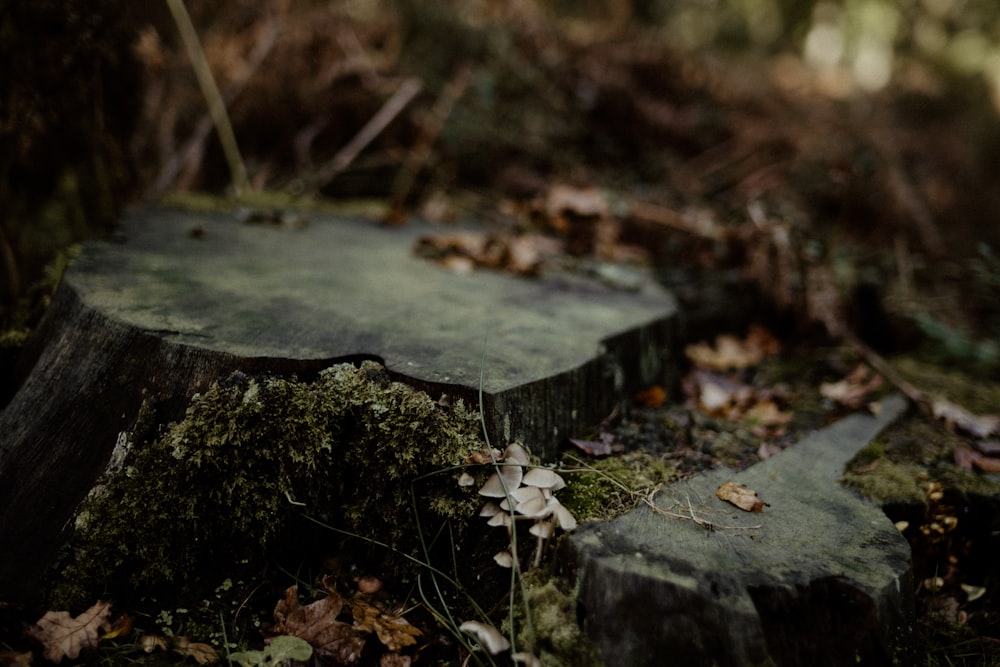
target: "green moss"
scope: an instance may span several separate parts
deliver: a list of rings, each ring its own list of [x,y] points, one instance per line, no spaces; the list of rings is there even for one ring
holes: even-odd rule
[[[525,577],[524,601],[516,618],[518,627],[517,640],[518,650],[533,653],[547,667],[586,667],[602,665],[599,649],[583,632],[577,622],[576,601],[563,581],[536,570]],[[525,609],[530,611],[531,624],[526,623]]]
[[[877,466],[865,472],[847,472],[842,479],[844,484],[878,503],[898,503],[922,505],[926,503],[926,490],[921,482],[921,476],[925,473],[923,467],[912,463],[898,463],[883,459],[877,462]]]
[[[237,373],[193,401],[184,420],[171,426],[156,441],[130,451],[122,471],[97,488],[77,518],[76,557],[66,566],[55,587],[54,608],[74,607],[97,595],[171,591],[179,596],[205,594],[205,581],[218,581],[220,573],[238,573],[260,568],[274,551],[294,538],[294,524],[300,512],[409,553],[417,552],[418,542],[410,502],[410,482],[461,462],[463,456],[479,447],[477,416],[460,405],[445,409],[420,392],[391,380],[381,366],[367,361],[358,368],[344,364],[327,369],[312,384],[277,378],[249,378]],[[474,516],[478,501],[473,489],[461,489],[447,476],[448,483],[417,484],[417,505],[426,524]]]
[[[640,497],[658,485],[668,482],[676,478],[676,472],[672,463],[655,455],[640,451],[596,460],[584,464],[575,456],[568,454],[562,460],[566,467],[561,471],[568,485],[559,494],[560,502],[569,509],[580,522],[590,520],[608,520],[633,508]]]

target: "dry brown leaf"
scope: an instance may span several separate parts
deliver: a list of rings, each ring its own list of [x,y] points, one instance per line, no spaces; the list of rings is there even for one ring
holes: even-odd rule
[[[127,614],[123,614],[117,618],[108,632],[100,636],[100,640],[116,638],[130,633],[133,627],[134,620],[133,617]]]
[[[765,357],[775,355],[779,350],[779,343],[767,330],[760,327],[752,327],[743,341],[735,336],[725,334],[717,336],[714,347],[705,342],[689,345],[685,349],[685,354],[695,366],[709,370],[743,369],[758,365]]]
[[[781,426],[786,425],[792,421],[793,415],[787,412],[782,412],[775,402],[771,400],[762,400],[752,405],[744,414],[744,418],[763,426]]]
[[[73,619],[66,611],[55,612],[49,611],[33,626],[28,630],[28,634],[42,644],[44,658],[58,664],[65,657],[76,660],[81,651],[96,647],[100,633],[110,628],[108,617],[110,610],[110,602],[99,601],[90,608]]]
[[[328,596],[304,606],[299,603],[297,592],[297,586],[293,585],[286,590],[284,599],[277,603],[274,614],[275,622],[273,634],[285,634],[298,637],[308,642],[320,653],[340,664],[347,665],[355,664],[360,658],[366,639],[351,624],[335,620],[344,607],[343,597],[331,590]]]
[[[156,635],[147,635],[145,634],[141,636],[139,644],[142,650],[147,653],[151,653],[156,650],[166,650],[168,646],[167,640],[165,637]]]
[[[590,456],[601,457],[624,451],[624,446],[619,443],[615,443],[613,434],[602,432],[599,437],[599,441],[591,441],[576,439],[569,439],[569,442]]]
[[[367,632],[375,632],[382,644],[391,651],[398,651],[403,647],[415,644],[418,637],[422,634],[420,630],[401,617],[387,614],[370,604],[360,599],[349,600],[354,617],[354,627],[359,630]]]
[[[847,376],[837,382],[829,383],[821,383],[820,388],[820,394],[826,398],[830,399],[850,408],[856,408],[865,403],[867,394],[881,386],[883,381],[881,376],[871,371],[866,364],[858,364]]]
[[[935,418],[943,420],[951,428],[957,429],[979,438],[986,438],[992,435],[1000,434],[1000,416],[994,415],[975,415],[959,405],[943,399],[937,399],[932,402],[931,409]]]
[[[662,406],[666,400],[666,393],[663,386],[655,385],[639,392],[635,396],[635,402],[642,407],[657,408]]]
[[[977,456],[973,461],[973,465],[981,471],[989,473],[1000,473],[1000,458],[981,456]]]
[[[763,461],[783,451],[781,447],[772,443],[764,442],[758,447],[757,454]]]
[[[764,506],[770,506],[761,500],[756,492],[742,484],[734,482],[725,482],[718,488],[716,493],[717,497],[732,504],[741,509],[748,512],[761,512]]]
[[[173,639],[172,646],[172,650],[183,657],[188,657],[192,658],[200,665],[205,665],[217,663],[219,658],[214,648],[207,644],[196,642],[190,642],[187,637],[178,636]]]

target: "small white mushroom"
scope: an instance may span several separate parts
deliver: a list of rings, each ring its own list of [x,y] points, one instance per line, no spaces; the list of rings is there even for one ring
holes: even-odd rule
[[[506,497],[501,501],[500,506],[501,509],[509,512],[516,509],[518,506],[518,502],[512,493],[509,500]]]
[[[490,655],[496,655],[510,648],[510,643],[495,627],[476,621],[467,621],[458,626],[461,631],[474,636],[486,650]]]
[[[510,495],[519,503],[544,497],[542,493],[538,488],[531,486],[524,486],[512,491]]]
[[[484,504],[479,514],[480,517],[491,517],[499,513],[502,509],[495,503],[491,501]]]
[[[530,458],[527,452],[520,443],[515,442],[508,445],[504,452],[504,460],[511,463],[516,463],[525,466],[530,465]]]
[[[522,483],[526,485],[543,489],[548,489],[557,490],[565,487],[565,481],[556,473],[550,469],[546,468],[531,468],[523,477]]]
[[[499,471],[490,476],[481,488],[478,493],[486,497],[505,498],[508,492],[516,489],[520,486],[523,476],[523,468],[519,465],[503,465],[499,467]],[[504,489],[504,482],[506,483],[506,490]],[[500,480],[502,475],[503,481]]]
[[[537,517],[548,514],[548,507],[544,498],[540,494],[536,497],[521,503],[517,505],[517,511],[521,514],[528,517]]]
[[[467,487],[471,486],[476,482],[473,476],[466,472],[463,472],[460,477],[457,484],[461,487]]]
[[[533,654],[526,652],[518,652],[511,655],[512,659],[517,663],[526,665],[528,667],[542,667],[542,664],[539,658]]]
[[[554,526],[548,521],[541,520],[534,523],[529,530],[530,533],[542,539],[548,539],[554,534]]]
[[[575,518],[569,510],[556,500],[551,506],[552,511],[554,514],[557,522],[564,531],[571,531],[577,527],[577,522]]]
[[[501,526],[511,526],[511,520],[510,515],[505,512],[499,512],[491,517],[487,523],[487,525],[492,527]]]
[[[511,568],[513,565],[513,559],[511,554],[507,551],[502,551],[495,554],[494,559],[496,563],[502,567],[507,568]]]

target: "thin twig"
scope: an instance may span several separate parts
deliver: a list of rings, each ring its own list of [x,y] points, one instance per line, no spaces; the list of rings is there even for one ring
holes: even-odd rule
[[[181,149],[172,155],[163,165],[154,183],[145,195],[146,201],[152,201],[158,198],[175,183],[179,173],[193,168],[200,161],[200,157],[204,152],[205,142],[213,126],[212,116],[206,112],[199,120],[190,136]],[[281,29],[280,25],[272,25],[256,43],[246,59],[246,67],[242,69],[241,75],[228,86],[222,95],[224,104],[228,107],[241,94],[252,76],[274,47]]]
[[[422,82],[416,78],[405,79],[393,94],[348,143],[339,150],[330,161],[320,167],[309,180],[306,192],[314,194],[347,168],[364,148],[368,146],[410,102],[422,89]]]
[[[464,94],[472,80],[473,69],[467,64],[460,67],[449,83],[445,87],[432,109],[429,121],[424,124],[421,132],[399,171],[392,188],[391,203],[389,216],[394,219],[401,218],[405,202],[411,192],[417,176],[428,161],[431,151],[455,105]]]
[[[221,143],[232,176],[234,193],[237,198],[250,189],[250,184],[223,98],[218,89],[196,31],[184,4],[183,0],[167,0],[167,4],[180,33],[203,95],[208,103],[210,113]]]

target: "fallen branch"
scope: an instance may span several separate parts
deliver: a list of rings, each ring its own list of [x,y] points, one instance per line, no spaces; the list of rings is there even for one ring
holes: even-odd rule
[[[348,143],[340,149],[329,162],[319,168],[307,181],[306,192],[312,195],[346,169],[355,159],[389,124],[410,102],[422,90],[422,82],[416,78],[408,78],[401,83],[399,87]]]

